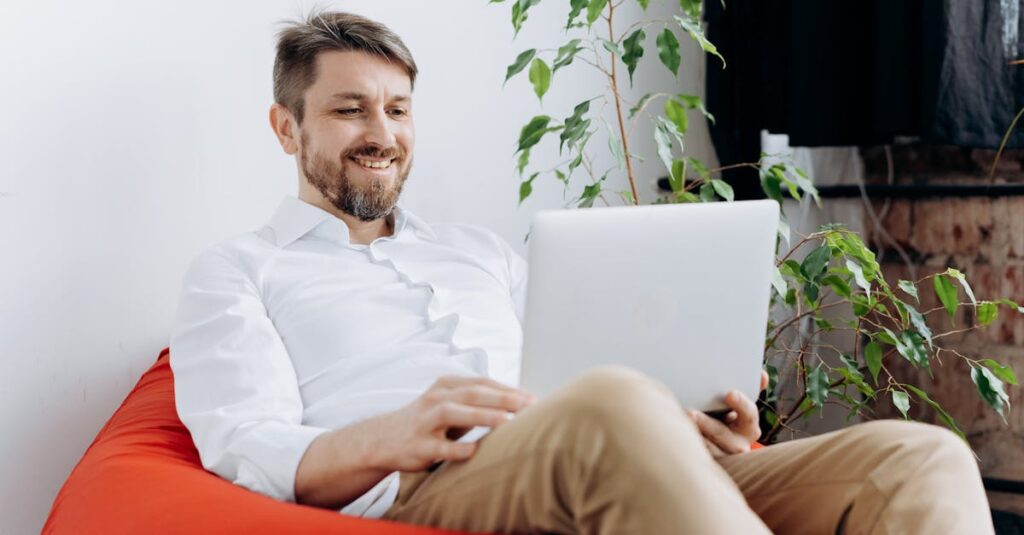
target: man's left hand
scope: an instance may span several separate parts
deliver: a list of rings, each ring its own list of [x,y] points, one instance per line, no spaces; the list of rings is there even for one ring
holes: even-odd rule
[[[687,411],[700,430],[707,446],[714,458],[732,454],[750,451],[750,444],[760,437],[759,413],[756,404],[741,392],[734,390],[727,393],[725,397],[725,403],[731,409],[726,415],[723,420],[719,420],[697,410],[691,410]],[[762,370],[760,390],[764,390],[768,383],[768,373]]]

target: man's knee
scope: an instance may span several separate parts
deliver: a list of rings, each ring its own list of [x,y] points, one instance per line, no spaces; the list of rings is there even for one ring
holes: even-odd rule
[[[953,432],[941,426],[910,421],[890,420],[877,420],[849,428],[861,440],[873,450],[891,450],[893,454],[898,453],[905,457],[912,457],[922,462],[929,458],[944,465],[952,463],[976,472],[977,466],[972,452],[969,446]]]

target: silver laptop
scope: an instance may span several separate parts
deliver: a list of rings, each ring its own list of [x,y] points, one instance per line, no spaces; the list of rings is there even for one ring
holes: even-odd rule
[[[757,400],[766,330],[779,211],[775,200],[541,211],[533,219],[529,239],[529,272],[520,387],[542,398],[588,368],[604,364],[625,364],[660,380],[671,388],[683,407],[715,412],[726,407],[722,395],[734,388]]]

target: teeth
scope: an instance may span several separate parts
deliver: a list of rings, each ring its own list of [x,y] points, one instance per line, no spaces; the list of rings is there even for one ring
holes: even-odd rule
[[[379,169],[388,168],[394,160],[389,160],[381,162],[373,162],[365,160],[355,159],[355,161],[364,167],[370,168],[374,168]]]

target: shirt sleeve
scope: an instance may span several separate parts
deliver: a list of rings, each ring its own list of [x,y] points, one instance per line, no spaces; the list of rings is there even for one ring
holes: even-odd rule
[[[222,252],[210,250],[199,255],[189,268],[183,282],[176,319],[170,342],[170,362],[174,377],[176,405],[180,419],[190,431],[204,468],[238,485],[282,501],[294,501],[295,476],[300,461],[310,443],[328,429],[302,425],[303,406],[293,365],[280,337],[267,314],[256,283]]]

